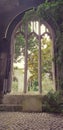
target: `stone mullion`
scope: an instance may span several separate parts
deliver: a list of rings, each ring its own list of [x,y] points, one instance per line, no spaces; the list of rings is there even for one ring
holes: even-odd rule
[[[56,63],[55,62],[57,61],[53,60],[52,61],[52,71],[53,81],[55,91],[56,89],[56,75],[55,77],[56,73],[55,75],[56,70],[55,72],[56,67],[55,69]],[[52,46],[51,48],[52,54],[52,59],[56,58],[55,57],[55,42],[54,37],[51,38],[52,42]]]
[[[28,24],[26,24],[25,27],[25,59],[24,72],[24,93],[28,92],[27,91],[27,76],[28,64]]]
[[[40,29],[40,20],[39,22],[38,29],[39,33],[38,38],[39,43],[38,48],[38,82],[39,88],[39,92],[42,93],[42,71],[41,64],[42,60],[41,53],[41,41],[40,32],[41,34]]]

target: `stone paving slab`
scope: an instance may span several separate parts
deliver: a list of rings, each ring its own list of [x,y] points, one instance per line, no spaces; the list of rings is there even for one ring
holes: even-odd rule
[[[59,115],[55,114],[57,115],[52,114],[42,113],[29,113],[15,112],[0,112],[0,130],[63,130],[63,116],[61,115]]]

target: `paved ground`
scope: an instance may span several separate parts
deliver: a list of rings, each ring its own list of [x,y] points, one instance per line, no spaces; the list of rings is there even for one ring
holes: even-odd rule
[[[0,112],[0,130],[63,130],[63,118],[62,114],[61,116],[59,115],[50,114],[42,113],[28,113],[14,112]]]

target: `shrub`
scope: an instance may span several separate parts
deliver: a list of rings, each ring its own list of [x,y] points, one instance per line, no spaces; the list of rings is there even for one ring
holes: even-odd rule
[[[11,93],[19,92],[18,91],[18,82],[14,81],[12,83],[12,89]]]
[[[51,90],[48,94],[43,97],[43,111],[49,112],[53,112],[57,113],[55,112],[59,113],[63,111],[63,107],[62,109],[60,104],[61,104],[62,97],[62,93],[59,91],[54,92],[52,91],[51,93]]]
[[[13,80],[14,81],[18,82],[17,76],[16,78],[14,75]]]

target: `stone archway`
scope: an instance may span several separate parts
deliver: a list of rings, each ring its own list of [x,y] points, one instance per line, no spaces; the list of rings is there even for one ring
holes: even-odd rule
[[[12,59],[11,54],[11,39],[13,31],[14,30],[16,26],[22,18],[23,18],[24,14],[26,11],[26,9],[30,9],[32,7],[35,7],[35,5],[33,1],[32,6],[31,6],[31,2],[29,6],[28,5],[24,6],[24,7],[21,11],[21,8],[18,9],[17,7],[15,8],[13,8],[13,10],[9,12],[8,12],[8,15],[6,13],[5,11],[7,11],[9,10],[4,10],[4,12],[2,12],[2,9],[1,12],[0,16],[2,19],[0,25],[1,29],[0,36],[0,40],[1,44],[0,44],[0,50],[2,47],[2,53],[3,52],[6,52],[8,55],[7,60],[7,64],[6,68],[7,74],[5,78],[4,76],[4,81],[1,80],[2,84],[5,81],[4,86],[2,85],[2,92],[5,93],[9,92],[11,87],[10,80],[11,82],[11,72],[10,65],[12,60],[11,57]],[[43,14],[41,14],[41,18],[43,16],[45,21],[48,23],[53,31],[52,31],[53,33],[52,34],[54,38],[53,40],[54,42],[53,47],[54,45],[54,56],[55,60],[54,58],[55,68],[54,67],[55,71],[55,75],[56,87],[57,91],[59,88],[59,84],[62,85],[63,85],[63,62],[62,64],[61,60],[63,60],[63,50],[61,50],[61,56],[60,54],[60,50],[61,48],[63,49],[62,43],[63,41],[62,39],[63,35],[63,25],[62,21],[63,19],[63,15],[61,15],[63,11],[62,7],[62,3],[63,2],[59,1],[59,6],[61,8],[59,8],[55,8],[58,10],[56,10],[54,11],[56,12],[58,16],[57,18],[55,13],[55,16],[50,14],[47,15],[48,9],[47,7],[46,10],[47,11],[43,13],[47,14],[46,15],[46,16]],[[57,62],[57,61],[57,55],[59,55],[60,55],[60,62],[61,63]],[[7,44],[8,43],[6,46],[8,50],[5,50],[5,39]],[[11,13],[14,9],[14,12],[12,16],[11,15],[9,16],[9,13]],[[40,0],[40,3],[38,0],[39,5],[42,1]],[[4,18],[7,18],[7,16],[8,16],[8,19],[4,20],[6,19]],[[56,5],[54,6],[57,7],[58,5],[58,3],[57,6]],[[58,9],[61,10],[59,12]],[[5,91],[3,91],[4,89],[5,87]],[[3,45],[3,49],[2,46],[1,45]],[[50,9],[51,11],[51,8],[49,8]],[[11,23],[9,22],[12,21]],[[61,44],[56,44],[59,43]],[[6,5],[5,7],[7,7]],[[15,10],[17,9],[17,11]],[[22,12],[23,10],[24,12]],[[3,14],[3,18],[2,16]],[[6,21],[8,20],[8,22]],[[7,25],[9,24],[9,26]],[[8,28],[6,27],[8,26]],[[61,37],[60,35],[61,33]],[[1,91],[0,93],[1,95]],[[25,8],[25,11],[24,10]],[[16,14],[15,12],[16,11]],[[7,31],[6,29],[7,28]],[[4,57],[3,58],[4,60]],[[8,68],[10,69],[7,69]],[[50,11],[49,12],[50,13]]]
[[[55,35],[57,35],[57,34],[55,34],[56,33],[55,26],[57,27],[57,24],[54,21],[52,17],[49,17],[46,21],[43,20],[44,23],[45,23],[45,25],[49,28],[51,35],[52,41],[53,41],[53,47],[55,51]],[[9,27],[8,31],[7,31],[7,34],[6,36],[9,40],[12,40],[10,39],[12,35],[12,32],[15,32],[17,28],[20,23],[21,19],[23,18],[24,15],[24,13],[21,14],[16,17],[16,19],[11,24]],[[55,70],[56,69],[54,65],[54,73],[57,71]],[[56,74],[54,74],[54,78],[56,78]],[[56,85],[56,79],[55,79],[55,85]],[[10,44],[10,47],[13,46]],[[12,55],[12,54],[9,54]],[[19,23],[17,24],[17,23]],[[15,30],[13,31],[13,30]],[[11,53],[11,51],[10,52]],[[17,22],[16,22],[17,21]],[[54,24],[53,23],[54,23]],[[10,32],[10,33],[9,32]],[[13,39],[13,38],[12,38]],[[10,42],[11,43],[11,42]],[[11,56],[12,57],[12,56]]]
[[[42,15],[44,18],[46,22],[47,20],[47,22],[51,27],[52,28],[55,35],[54,38],[54,44],[55,42],[54,47],[54,55],[57,51],[57,49],[56,44],[60,36],[61,25],[60,27],[61,24],[62,23],[58,23],[61,21],[58,21],[60,20],[56,21],[54,16],[51,16],[51,13],[50,15],[44,12],[46,15],[46,17],[44,17],[45,15],[44,16]],[[18,12],[18,15],[15,17],[14,17],[10,24],[9,24],[7,29],[6,32],[4,30],[5,34],[5,39],[6,39],[8,43],[8,48],[9,52],[8,55],[9,53],[8,60],[11,59],[10,52],[10,47],[11,49],[10,44],[11,46],[10,42],[11,44],[11,36],[14,29],[19,22],[22,18],[25,12],[25,10],[23,14],[23,12],[19,14]],[[57,87],[55,88],[59,88],[59,76],[61,80],[62,79],[58,74],[58,64],[56,62],[56,56],[54,61],[55,63],[55,70],[56,84]],[[61,2],[59,2],[59,6],[61,6]],[[57,9],[57,13],[60,13],[58,11]],[[10,77],[8,74],[8,79]],[[21,10],[17,11],[20,12],[20,11]],[[62,11],[63,10],[59,11],[62,12]],[[41,3],[40,1],[39,4]],[[28,10],[28,5],[27,8]],[[62,16],[61,19],[62,21]],[[3,39],[2,42],[3,44]],[[10,90],[5,90],[8,91]],[[60,28],[60,31],[59,29]],[[62,36],[62,33],[61,34]]]

